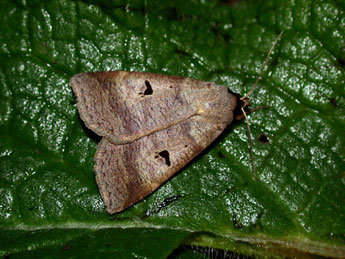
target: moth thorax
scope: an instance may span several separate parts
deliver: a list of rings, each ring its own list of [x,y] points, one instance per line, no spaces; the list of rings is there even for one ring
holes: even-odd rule
[[[232,123],[234,111],[236,107],[238,97],[227,92],[220,94],[213,94],[209,95],[198,103],[198,114],[209,117],[209,119],[214,121],[217,123],[223,123],[228,124]]]

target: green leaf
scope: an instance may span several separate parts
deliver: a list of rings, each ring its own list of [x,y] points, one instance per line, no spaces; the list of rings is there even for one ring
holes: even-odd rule
[[[179,230],[158,229],[152,228],[148,229],[144,228],[119,228],[115,229],[109,228],[98,229],[91,225],[82,227],[72,227],[67,225],[62,227],[55,226],[53,229],[46,229],[39,227],[38,229],[14,230],[1,231],[1,237],[5,240],[0,246],[2,251],[9,251],[12,256],[21,258],[25,257],[30,258],[40,258],[49,256],[54,258],[87,256],[90,257],[99,257],[104,256],[120,258],[163,258],[169,255],[169,251],[177,247],[186,235],[187,231]]]
[[[172,252],[181,245],[204,246],[260,257],[317,255],[340,257],[345,255],[345,72],[345,5],[343,1],[327,0],[241,1],[232,5],[227,1],[109,1],[71,1],[67,0],[33,1],[0,1],[0,102],[0,254],[20,257],[39,256],[44,257],[113,255],[123,257],[180,257],[197,256],[195,252]],[[285,33],[276,46],[261,80],[251,96],[252,107],[270,106],[249,115],[253,139],[256,177],[251,170],[248,129],[245,121],[233,122],[218,139],[197,158],[150,196],[123,212],[110,216],[105,210],[94,179],[93,158],[99,138],[84,126],[77,113],[76,102],[69,83],[71,76],[80,72],[110,70],[143,71],[183,76],[225,84],[233,91],[245,95],[258,76],[266,56],[275,39],[283,29]]]

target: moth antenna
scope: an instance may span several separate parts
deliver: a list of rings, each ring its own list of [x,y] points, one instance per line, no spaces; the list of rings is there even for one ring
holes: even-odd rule
[[[284,32],[284,30],[283,30],[276,39],[268,53],[268,54],[262,67],[259,75],[255,82],[251,88],[241,99],[242,100],[248,97],[254,89],[256,86],[259,80],[260,80],[265,68],[266,67],[270,56],[277,43],[283,34]]]
[[[282,36],[284,32],[284,29],[278,36],[274,42],[268,53],[266,58],[262,67],[259,75],[255,82],[249,91],[242,97],[239,99],[244,102],[243,103],[241,110],[246,120],[250,139],[250,151],[251,165],[254,176],[256,176],[256,173],[254,163],[253,150],[253,146],[252,135],[248,117],[247,118],[247,114],[244,109],[244,108],[249,105],[249,101],[248,97],[252,92],[255,88],[261,77],[268,62],[270,56],[277,43]]]
[[[253,149],[252,135],[250,126],[248,116],[247,118],[246,112],[245,112],[243,107],[241,107],[241,109],[246,120],[249,134],[250,138],[250,152],[251,164],[254,176],[256,176],[255,168],[254,164]]]

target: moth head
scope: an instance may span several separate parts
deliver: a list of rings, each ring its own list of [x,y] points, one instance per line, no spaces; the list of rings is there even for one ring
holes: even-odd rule
[[[240,98],[241,106],[243,109],[244,109],[249,106],[250,106],[250,98],[246,98],[248,97],[244,98]]]
[[[244,112],[242,111],[248,112],[248,108],[251,104],[250,102],[250,98],[246,97],[240,97],[239,95],[237,102],[236,108],[234,112],[234,118],[237,120],[242,120],[244,117]]]

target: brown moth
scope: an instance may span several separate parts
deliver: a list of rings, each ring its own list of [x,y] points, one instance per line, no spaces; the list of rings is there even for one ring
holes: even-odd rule
[[[113,71],[109,72],[94,72],[78,74],[71,78],[72,88],[77,97],[78,108],[80,115],[86,126],[99,135],[103,137],[99,144],[95,157],[96,180],[107,210],[111,214],[119,212],[134,204],[154,191],[216,139],[220,134],[233,120],[236,113],[240,111],[248,121],[244,109],[249,103],[248,95],[259,80],[273,48],[282,34],[281,32],[273,45],[266,59],[258,79],[248,94],[242,97],[232,92],[225,86],[203,81],[175,76],[138,72]],[[252,165],[254,171],[253,158]]]
[[[73,76],[71,80],[71,85],[77,97],[79,113],[86,126],[99,135],[103,137],[98,147],[95,157],[96,180],[108,212],[112,214],[123,210],[150,194],[215,140],[228,124],[233,121],[235,109],[243,103],[237,95],[229,91],[227,87],[213,83],[175,76],[136,72],[113,71],[107,72],[84,73]]]

